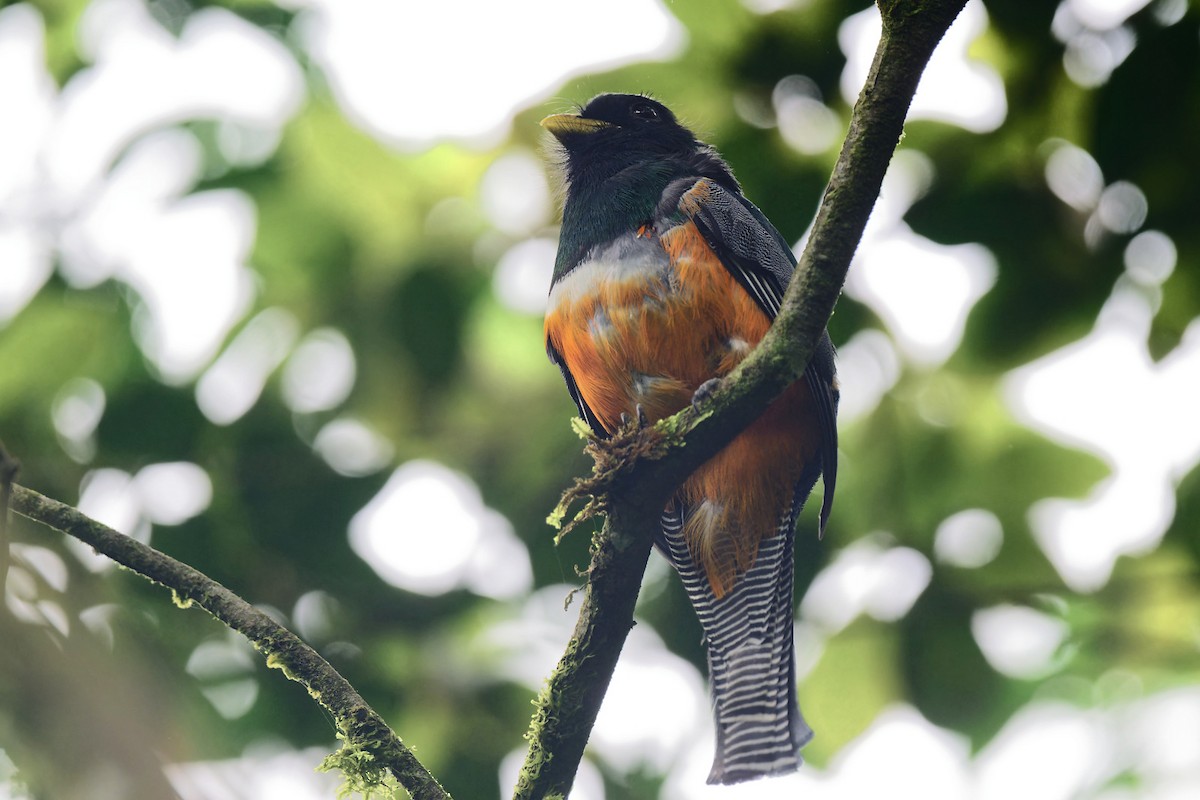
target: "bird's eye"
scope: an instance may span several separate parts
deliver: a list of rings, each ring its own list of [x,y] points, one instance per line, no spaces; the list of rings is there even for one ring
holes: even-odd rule
[[[659,117],[658,111],[652,106],[646,103],[639,103],[631,107],[631,112],[634,116],[644,120],[653,121],[658,121]]]

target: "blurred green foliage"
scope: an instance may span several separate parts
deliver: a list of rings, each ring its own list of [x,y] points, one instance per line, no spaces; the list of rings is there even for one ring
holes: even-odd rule
[[[351,396],[337,410],[296,415],[282,401],[277,374],[249,412],[229,426],[214,425],[197,408],[193,386],[161,383],[133,339],[137,293],[114,280],[83,291],[54,276],[0,332],[0,438],[24,463],[20,482],[65,502],[76,502],[88,471],[182,460],[200,464],[214,484],[207,511],[177,526],[153,526],[153,544],[286,617],[314,590],[332,599],[332,623],[312,641],[356,685],[457,797],[502,795],[497,764],[523,742],[531,691],[498,672],[497,657],[477,640],[514,607],[461,590],[432,598],[389,587],[348,547],[348,521],[383,486],[390,469],[354,478],[333,471],[311,448],[314,431],[338,414],[364,420],[394,446],[393,463],[432,458],[468,475],[528,546],[536,586],[574,582],[587,557],[586,532],[554,547],[544,519],[571,478],[588,467],[567,421],[574,410],[542,347],[540,318],[503,305],[492,290],[495,261],[517,237],[494,230],[481,206],[479,180],[501,152],[542,148],[537,120],[562,102],[533,106],[517,114],[509,142],[484,152],[449,143],[406,154],[381,144],[344,117],[315,66],[309,68],[309,97],[271,157],[258,167],[215,169],[194,189],[235,188],[252,197],[258,216],[251,263],[258,282],[255,310],[279,306],[294,316],[303,332],[329,325],[347,336],[358,364]],[[1122,271],[1127,234],[1085,239],[1086,216],[1054,197],[1044,177],[1049,141],[1064,139],[1092,153],[1108,181],[1131,180],[1149,197],[1148,228],[1171,236],[1179,262],[1161,289],[1148,343],[1157,358],[1170,353],[1200,311],[1200,186],[1199,14],[1193,3],[1172,26],[1156,20],[1157,1],[1128,20],[1137,45],[1101,86],[1081,88],[1062,69],[1064,44],[1050,34],[1052,5],[996,0],[987,3],[991,25],[970,50],[1003,77],[1009,112],[1002,127],[984,134],[929,120],[910,123],[901,146],[931,158],[935,179],[905,218],[916,232],[940,243],[982,242],[999,260],[998,280],[970,315],[962,345],[945,365],[932,370],[904,364],[897,382],[870,413],[842,427],[843,467],[836,510],[824,542],[815,542],[812,508],[800,523],[797,597],[841,548],[875,531],[926,555],[934,565],[930,584],[907,615],[892,624],[863,617],[830,638],[800,697],[819,736],[805,754],[825,765],[891,702],[908,701],[936,724],[963,732],[978,749],[1033,695],[1077,700],[1066,677],[1096,681],[1118,669],[1137,676],[1149,690],[1198,680],[1200,484],[1196,471],[1180,478],[1174,521],[1157,549],[1119,561],[1111,582],[1093,594],[1069,591],[1030,534],[1028,508],[1044,497],[1082,498],[1109,470],[1094,457],[1053,444],[1017,423],[1000,396],[1005,373],[1087,334]],[[198,644],[227,641],[227,633],[203,614],[177,610],[162,591],[120,571],[89,573],[57,535],[18,519],[15,540],[60,553],[70,570],[65,592],[39,585],[71,621],[70,636],[4,615],[0,628],[0,742],[40,797],[88,797],[97,764],[117,765],[131,777],[127,797],[168,797],[158,762],[230,758],[264,738],[300,747],[330,743],[332,725],[298,688],[256,663],[232,676],[253,679],[259,693],[248,711],[226,720],[205,695],[206,682],[185,669]],[[676,109],[727,157],[751,197],[792,241],[804,234],[837,149],[804,156],[734,112],[739,104],[769,108],[772,89],[786,75],[808,75],[844,125],[838,26],[866,4],[815,0],[762,16],[736,3],[671,4],[690,37],[683,56],[569,80],[556,94],[580,102],[599,91],[650,91]],[[1063,655],[1045,679],[1013,679],[989,666],[971,632],[972,613],[999,603],[1034,605],[1062,619],[1070,629]],[[998,558],[977,570],[942,565],[933,555],[934,532],[943,519],[966,508],[985,508],[997,516],[1005,534]],[[76,376],[95,380],[107,397],[91,455],[68,457],[49,412],[63,385]],[[675,652],[704,669],[698,629],[679,587],[670,581],[638,611]],[[48,65],[60,84],[86,64],[73,45],[83,2],[44,2]],[[844,297],[829,327],[839,346],[865,328],[887,329],[870,307]],[[265,2],[218,3],[271,31],[287,31],[292,14]],[[605,771],[613,797],[655,797],[661,777]],[[79,614],[102,608],[112,640],[90,633]],[[200,119],[188,127],[207,148],[215,133]],[[190,5],[156,4],[186,15]]]

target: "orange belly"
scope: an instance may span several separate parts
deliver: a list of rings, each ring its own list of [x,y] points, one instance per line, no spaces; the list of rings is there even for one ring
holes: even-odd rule
[[[610,433],[619,426],[622,413],[633,415],[639,403],[650,421],[671,415],[687,405],[696,389],[708,379],[728,374],[764,336],[771,321],[716,257],[694,225],[686,222],[646,241],[644,247],[661,247],[670,259],[647,260],[647,269],[618,269],[585,263],[563,279],[576,282],[553,295],[545,323],[547,339],[566,363],[586,404]],[[798,381],[776,400],[761,417],[691,476],[680,489],[680,496],[690,513],[683,526],[691,554],[704,569],[716,596],[722,597],[753,563],[761,540],[775,533],[781,516],[790,507],[793,489],[806,463],[816,456],[819,439],[815,408],[807,385]]]

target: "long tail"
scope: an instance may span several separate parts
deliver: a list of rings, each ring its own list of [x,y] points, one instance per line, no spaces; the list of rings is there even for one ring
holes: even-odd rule
[[[682,511],[675,505],[663,515],[660,549],[677,570],[705,633],[716,734],[716,753],[708,784],[730,784],[795,771],[802,762],[800,748],[814,736],[800,712],[796,698],[793,635],[793,549],[795,516],[799,502],[783,518],[776,534],[763,540],[753,566],[738,581],[732,590],[718,601],[701,569],[692,559],[682,533]]]

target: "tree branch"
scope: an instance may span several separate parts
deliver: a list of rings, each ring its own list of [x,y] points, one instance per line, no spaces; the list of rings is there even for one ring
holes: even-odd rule
[[[86,543],[100,553],[156,583],[171,589],[179,606],[199,605],[226,625],[242,634],[265,656],[268,666],[281,669],[287,677],[302,683],[314,699],[330,712],[344,741],[343,750],[327,759],[326,765],[341,768],[350,787],[357,790],[380,786],[387,771],[417,800],[447,800],[451,797],[345,678],[305,642],[228,589],[197,570],[83,515],[78,510],[20,486],[12,485],[13,508],[17,513]],[[7,457],[0,447],[0,463]]]
[[[664,437],[670,445],[661,457],[644,457],[612,474],[594,475],[603,486],[606,523],[595,545],[586,597],[575,632],[560,663],[536,701],[537,708],[529,732],[530,748],[514,797],[519,800],[567,796],[622,645],[632,625],[632,613],[648,557],[651,537],[665,503],[680,483],[755,420],[777,396],[802,375],[832,312],[903,128],[904,120],[923,71],[938,42],[965,4],[965,0],[878,0],[884,28],[869,74],[851,116],[847,136],[832,173],[805,248],[779,314],[759,346],[727,378],[699,412],[689,408],[637,435]]]
[[[20,468],[20,462],[8,453],[2,441],[0,441],[0,598],[5,597],[10,548],[9,521],[13,485]]]

